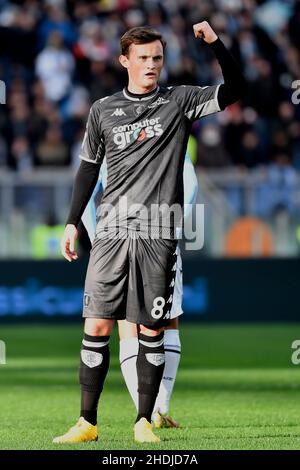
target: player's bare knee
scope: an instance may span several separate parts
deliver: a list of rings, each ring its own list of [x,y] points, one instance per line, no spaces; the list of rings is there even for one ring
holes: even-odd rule
[[[114,320],[103,319],[93,318],[86,318],[85,322],[84,331],[87,334],[93,336],[108,336],[112,334],[114,324]]]
[[[153,337],[158,335],[165,329],[162,327],[157,329],[149,328],[143,325],[140,325],[140,332],[145,335],[148,336]]]

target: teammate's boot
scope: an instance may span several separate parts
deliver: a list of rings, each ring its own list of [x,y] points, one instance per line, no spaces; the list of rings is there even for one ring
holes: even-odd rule
[[[171,417],[166,414],[160,413],[159,411],[155,411],[157,412],[154,412],[152,418],[153,424],[156,429],[163,428],[179,428],[180,424],[177,422]]]
[[[56,437],[53,439],[53,443],[60,444],[69,444],[94,441],[98,441],[97,425],[93,425],[88,422],[81,416],[75,426],[71,427],[67,433],[61,436]]]
[[[135,441],[141,443],[150,442],[155,443],[160,442],[160,438],[153,433],[151,423],[148,422],[146,418],[142,418],[135,424],[134,429],[134,437]]]

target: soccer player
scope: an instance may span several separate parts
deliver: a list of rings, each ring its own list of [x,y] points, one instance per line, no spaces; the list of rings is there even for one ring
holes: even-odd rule
[[[158,81],[163,64],[165,43],[160,33],[148,27],[133,28],[122,36],[120,62],[128,71],[128,86],[121,91],[97,101],[91,107],[80,156],[82,161],[75,179],[70,211],[61,244],[63,256],[70,262],[78,258],[75,248],[77,225],[97,183],[100,165],[106,155],[108,173],[107,186],[97,213],[97,235],[91,251],[84,289],[83,315],[85,321],[80,361],[81,407],[79,420],[67,433],[54,439],[54,443],[69,443],[91,441],[98,439],[97,422],[97,407],[109,366],[109,340],[115,321],[125,319],[138,326],[139,349],[136,363],[138,379],[138,411],[134,429],[134,439],[138,442],[160,442],[152,429],[151,417],[164,370],[164,321],[170,317],[176,270],[176,234],[181,220],[177,209],[183,206],[183,167],[188,138],[193,121],[221,110],[241,97],[244,92],[244,82],[238,66],[209,24],[205,21],[193,26],[195,36],[210,45],[220,64],[224,79],[224,84],[205,87],[189,86],[159,87]]]
[[[173,389],[180,360],[181,350],[181,346],[179,334],[179,324],[178,317],[183,313],[182,306],[183,285],[182,284],[182,261],[179,247],[177,245],[177,258],[175,282],[172,306],[170,314],[170,318],[165,326],[164,331],[165,366],[160,386],[153,413],[152,420],[156,428],[167,427],[177,428],[180,424],[168,415],[170,399]],[[138,383],[136,367],[136,361],[138,353],[138,334],[136,325],[130,323],[125,320],[119,320],[118,325],[120,341],[120,361],[122,373],[126,384],[136,409],[138,409]],[[92,245],[95,238],[96,232],[96,210],[101,192],[101,187],[104,192],[107,184],[107,168],[105,157],[100,169],[98,181],[92,196],[82,216],[82,220],[88,233]],[[197,179],[194,168],[188,153],[185,157],[183,173],[184,187],[184,219],[189,218],[192,207],[196,200],[198,185]]]

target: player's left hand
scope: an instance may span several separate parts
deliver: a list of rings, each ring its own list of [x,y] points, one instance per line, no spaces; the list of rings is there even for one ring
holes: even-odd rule
[[[204,40],[205,42],[210,44],[211,43],[218,39],[218,37],[210,25],[207,21],[203,21],[194,25],[193,26],[194,33],[196,38],[200,38]]]

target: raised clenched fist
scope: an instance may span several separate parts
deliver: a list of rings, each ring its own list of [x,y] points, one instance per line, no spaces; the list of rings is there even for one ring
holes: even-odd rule
[[[218,37],[207,21],[203,21],[194,25],[193,26],[194,33],[196,38],[202,38],[205,42],[210,43],[214,42]]]

